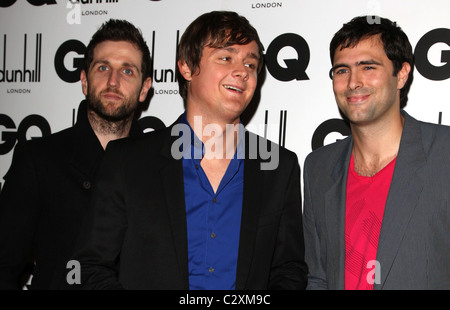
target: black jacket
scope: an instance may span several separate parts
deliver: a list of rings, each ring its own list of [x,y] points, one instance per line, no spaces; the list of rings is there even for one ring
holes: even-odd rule
[[[17,144],[9,171],[5,177],[5,184],[0,196],[0,289],[21,289],[20,279],[27,262],[35,262],[30,289],[56,289],[65,285],[67,272],[71,270],[66,267],[70,258],[80,230],[81,223],[88,209],[92,184],[104,151],[91,127],[87,118],[86,102],[82,101],[78,110],[77,123],[72,127],[46,137]],[[133,123],[130,135],[143,134],[137,123]]]
[[[171,151],[177,137],[172,136],[170,128],[148,133],[141,137],[114,141],[109,144],[100,168],[92,199],[93,215],[88,217],[87,228],[83,230],[82,246],[75,258],[81,262],[82,284],[87,289],[188,289],[188,271],[187,230],[182,160],[174,158]],[[296,154],[279,146],[279,157],[271,159],[280,161],[277,168],[264,170],[261,164],[265,161],[253,151],[249,144],[264,140],[248,132],[246,142],[247,156],[244,160],[244,192],[236,280],[236,289],[301,289],[306,287],[307,268],[304,259],[304,246],[301,216],[300,170]]]

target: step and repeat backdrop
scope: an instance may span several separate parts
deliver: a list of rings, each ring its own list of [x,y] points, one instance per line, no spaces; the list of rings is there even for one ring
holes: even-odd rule
[[[342,138],[350,133],[336,106],[328,73],[331,66],[329,56],[329,43],[334,33],[346,22],[358,15],[379,15],[397,22],[409,36],[416,56],[415,74],[406,109],[412,116],[425,121],[450,125],[450,0],[339,0],[284,0],[280,1],[242,0],[39,0],[0,0],[0,184],[9,167],[16,142],[45,136],[73,125],[79,103],[84,99],[79,79],[84,51],[92,35],[103,22],[111,18],[126,19],[140,28],[149,46],[154,62],[153,86],[150,103],[140,117],[140,123],[147,131],[171,124],[184,110],[175,75],[176,46],[186,27],[200,14],[214,10],[232,10],[246,16],[259,33],[265,48],[266,67],[261,86],[244,117],[249,129],[278,143],[297,153],[301,166],[306,155],[314,149]]]

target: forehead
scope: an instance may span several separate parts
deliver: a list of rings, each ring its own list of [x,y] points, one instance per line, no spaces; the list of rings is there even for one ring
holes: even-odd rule
[[[135,65],[140,65],[142,60],[143,53],[133,44],[129,42],[125,41],[111,41],[103,41],[96,45],[93,52],[93,60],[96,61],[100,60],[109,61],[116,61],[129,62]]]
[[[204,47],[203,52],[204,55],[213,54],[221,52],[228,52],[234,54],[240,54],[244,57],[254,58],[259,60],[260,58],[258,46],[256,42],[255,41],[251,41],[251,42],[242,45],[240,44],[236,44],[223,47],[209,47],[208,45]]]
[[[384,46],[379,36],[373,36],[361,39],[356,45],[345,48],[342,48],[342,45],[337,48],[334,55],[334,59],[333,64],[342,63],[350,64],[369,59],[375,59],[379,61],[389,61],[389,60],[384,50]]]

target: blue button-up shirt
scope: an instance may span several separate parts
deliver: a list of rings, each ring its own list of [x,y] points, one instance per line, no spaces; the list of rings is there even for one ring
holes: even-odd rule
[[[241,156],[236,156],[243,151],[243,132],[239,132],[238,146],[235,155],[231,160],[216,192],[215,193],[207,177],[200,164],[201,159],[204,154],[204,145],[194,133],[184,116],[184,122],[190,127],[191,139],[190,152],[183,152],[183,168],[187,225],[188,248],[189,284],[190,290],[226,290],[235,289],[236,272],[239,242],[243,196],[244,162]]]

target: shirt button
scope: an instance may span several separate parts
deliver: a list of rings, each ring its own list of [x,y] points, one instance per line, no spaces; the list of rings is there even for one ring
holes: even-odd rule
[[[211,273],[213,273],[214,272],[214,268],[211,267],[207,270]]]
[[[213,200],[214,203],[218,202],[217,201],[216,197],[214,197]]]
[[[216,235],[215,233],[211,233],[210,237],[211,235],[211,239],[212,237],[213,239],[217,236]]]
[[[84,181],[83,183],[83,187],[86,189],[90,189],[91,187],[91,182],[89,181]]]

